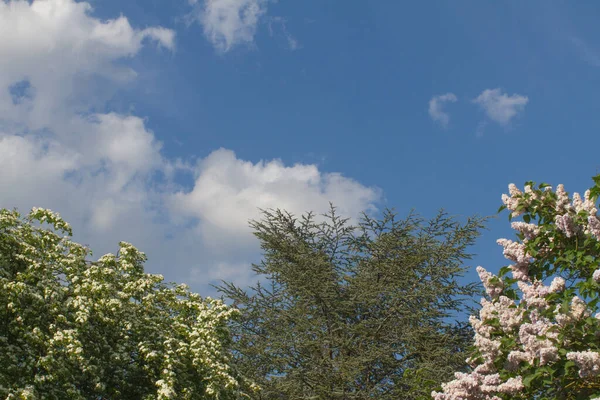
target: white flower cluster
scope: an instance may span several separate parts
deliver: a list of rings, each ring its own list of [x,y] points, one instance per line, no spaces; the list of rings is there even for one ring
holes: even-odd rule
[[[185,285],[173,286],[164,284],[162,276],[144,273],[143,266],[146,256],[129,243],[121,242],[118,256],[107,254],[95,262],[85,261],[90,250],[69,240],[71,228],[56,214],[44,209],[34,209],[24,221],[17,212],[3,209],[0,213],[0,363],[1,369],[0,398],[12,399],[57,398],[87,399],[98,398],[215,399],[234,395],[239,392],[240,382],[230,366],[228,322],[238,311],[210,298],[204,300],[198,295],[190,292]],[[54,231],[34,226],[34,222],[50,224]]]

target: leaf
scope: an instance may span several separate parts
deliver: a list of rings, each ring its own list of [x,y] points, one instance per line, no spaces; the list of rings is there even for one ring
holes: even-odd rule
[[[525,387],[528,388],[530,387],[533,380],[537,378],[538,377],[534,374],[530,375],[529,375],[524,378],[523,378],[522,382]]]

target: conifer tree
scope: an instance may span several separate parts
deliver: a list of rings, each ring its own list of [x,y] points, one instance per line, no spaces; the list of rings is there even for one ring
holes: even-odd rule
[[[480,233],[486,218],[472,217],[462,223],[442,211],[429,221],[413,213],[402,219],[388,209],[379,220],[365,214],[355,226],[339,216],[333,206],[320,222],[312,212],[297,218],[284,211],[263,211],[263,219],[251,223],[264,253],[262,263],[252,266],[260,281],[247,291],[227,282],[218,289],[241,310],[241,318],[233,322],[235,362],[240,370],[263,389],[253,396],[262,399],[415,399],[429,397],[432,389],[464,367],[465,349],[473,336],[468,327],[453,320],[467,305],[467,300],[479,289],[473,284],[463,284],[461,277],[466,270],[463,263],[471,257],[467,250]]]

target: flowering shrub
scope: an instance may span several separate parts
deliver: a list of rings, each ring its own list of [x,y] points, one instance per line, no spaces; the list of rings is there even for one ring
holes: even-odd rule
[[[33,209],[27,218],[21,218],[18,212],[1,209],[0,214],[0,398],[13,399],[56,398],[83,399],[224,399],[237,397],[240,381],[229,366],[229,350],[230,338],[227,323],[237,311],[209,298],[205,300],[182,285],[173,286],[163,283],[163,276],[144,273],[143,266],[146,256],[130,244],[121,242],[118,255],[106,254],[95,263],[84,260],[90,253],[88,249],[70,240],[71,228],[56,214],[44,209]]]
[[[600,286],[600,221],[596,204],[600,190],[600,175],[594,178],[595,186],[586,192],[583,198],[576,192],[570,197],[561,184],[554,190],[544,183],[536,187],[532,182],[527,183],[523,192],[514,185],[509,186],[509,195],[503,195],[503,208],[510,211],[509,220],[520,216],[522,221],[512,222],[512,226],[517,232],[517,241],[502,239],[497,241],[504,249],[504,256],[513,263],[501,269],[497,277],[480,267],[476,268],[489,298],[482,299],[479,317],[471,316],[470,322],[475,332],[473,356],[466,361],[473,367],[470,373],[455,373],[455,380],[442,385],[443,392],[432,392],[435,400],[559,399],[600,399],[600,323],[598,311]]]

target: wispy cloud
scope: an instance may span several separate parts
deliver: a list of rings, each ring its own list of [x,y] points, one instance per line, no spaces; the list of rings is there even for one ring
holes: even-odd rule
[[[528,104],[529,100],[527,96],[517,94],[509,95],[503,92],[500,88],[494,89],[485,89],[473,102],[479,105],[485,112],[489,119],[505,126],[509,124],[512,119],[518,114],[524,111],[525,106]]]
[[[248,44],[253,44],[258,24],[261,18],[265,15],[267,8],[267,0],[188,0],[189,4],[195,8],[190,16],[202,25],[206,37],[218,51],[226,52],[238,45]]]
[[[270,17],[268,20],[268,24],[269,32],[270,36],[274,37],[276,33],[273,25],[279,25],[282,33],[287,43],[287,47],[291,50],[296,50],[301,47],[297,39],[288,31],[287,26],[287,22],[285,18],[275,16],[277,17]]]
[[[446,93],[446,94],[434,96],[429,102],[429,114],[433,121],[437,122],[444,127],[447,127],[449,122],[450,117],[448,113],[443,111],[442,108],[444,103],[454,103],[458,100],[455,94],[451,93]]]
[[[584,61],[592,66],[596,67],[600,67],[600,53],[597,49],[592,47],[585,41],[581,38],[574,35],[571,35],[569,38],[571,42]]]

